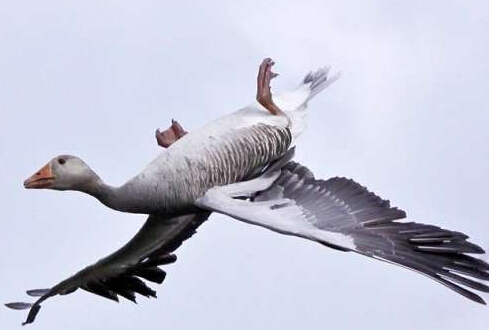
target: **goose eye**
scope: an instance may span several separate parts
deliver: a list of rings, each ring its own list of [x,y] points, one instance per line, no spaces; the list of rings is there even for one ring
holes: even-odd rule
[[[62,165],[66,163],[66,160],[63,158],[59,158],[58,161],[59,164]]]

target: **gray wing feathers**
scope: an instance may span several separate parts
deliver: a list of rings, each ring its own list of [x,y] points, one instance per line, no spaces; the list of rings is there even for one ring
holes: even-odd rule
[[[339,231],[353,237],[357,252],[403,266],[422,273],[470,299],[480,303],[485,303],[479,296],[463,288],[459,284],[484,292],[489,292],[489,287],[483,284],[462,276],[463,275],[489,281],[489,265],[481,260],[465,255],[484,253],[483,249],[467,240],[468,236],[459,232],[442,229],[436,226],[410,222],[395,222],[406,217],[405,211],[390,207],[389,201],[384,200],[352,180],[341,178],[333,178],[326,181],[301,177],[300,173],[304,171],[298,164],[293,164],[294,168],[284,171],[277,184],[284,187],[282,196],[293,199],[299,204],[315,215],[315,226],[321,229],[331,231]]]
[[[485,253],[483,249],[467,240],[468,236],[459,232],[443,229],[436,226],[410,222],[395,222],[406,217],[405,212],[390,206],[389,201],[382,199],[352,180],[343,178],[333,178],[326,181],[313,179],[302,165],[291,163],[284,170],[279,178],[268,190],[282,190],[280,198],[290,198],[313,215],[313,225],[319,229],[336,232],[341,232],[353,238],[356,247],[355,252],[400,265],[419,272],[443,284],[466,297],[480,303],[485,303],[482,298],[458,285],[463,285],[478,291],[489,292],[489,287],[461,275],[489,281],[489,265],[484,261],[465,255]],[[267,198],[273,198],[268,191],[263,191]]]
[[[200,213],[170,218],[164,218],[151,215],[135,236],[124,246],[112,254],[87,267],[65,280],[50,289],[39,289],[26,291],[28,295],[41,297],[34,304],[26,303],[10,303],[5,306],[14,309],[30,309],[27,319],[23,324],[33,323],[40,308],[40,304],[48,298],[58,294],[62,295],[72,293],[79,288],[117,302],[119,296],[123,297],[134,302],[136,301],[136,293],[146,297],[156,297],[156,292],[147,286],[144,280],[161,284],[166,277],[166,273],[159,266],[175,262],[177,257],[171,253],[180,246],[183,241],[191,237],[199,226],[209,217],[209,211]]]
[[[266,189],[255,193],[246,206],[245,200],[235,204],[232,200],[217,199],[210,203],[220,211],[239,219],[280,232],[310,239],[343,251],[352,251],[416,271],[435,280],[462,295],[476,302],[485,303],[482,298],[462,286],[484,292],[489,292],[488,286],[473,279],[489,281],[489,264],[466,254],[484,253],[483,249],[467,240],[468,236],[459,232],[447,230],[432,225],[397,221],[406,217],[406,212],[391,206],[388,200],[384,200],[353,180],[335,177],[328,180],[316,180],[313,175],[306,167],[294,162],[290,162],[282,168],[277,179]]]
[[[343,229],[354,227],[361,224],[374,223],[380,223],[406,217],[404,211],[390,207],[389,201],[385,201],[354,181],[343,178],[333,178],[326,181],[322,180],[315,180],[314,175],[305,167],[293,161],[283,168],[280,176],[274,184],[266,190],[257,194],[255,201],[273,200],[279,198],[287,198],[292,200],[310,214],[313,225],[319,229],[343,233]]]
[[[464,296],[479,303],[485,303],[482,298],[458,285],[458,283],[478,291],[489,292],[489,287],[472,279],[460,276],[461,275],[489,281],[489,265],[485,262],[467,255],[472,253],[476,254],[485,252],[480,247],[467,241],[467,236],[458,232],[442,229],[438,227],[411,222],[392,222],[385,224],[372,224],[350,231],[358,248],[356,252],[385,261],[397,264],[424,274]]]

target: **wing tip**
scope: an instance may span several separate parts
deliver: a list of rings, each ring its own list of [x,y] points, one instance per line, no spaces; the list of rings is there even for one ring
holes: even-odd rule
[[[13,302],[9,303],[6,303],[3,305],[10,309],[17,310],[24,310],[32,307],[32,305],[31,303],[19,302]]]
[[[26,294],[32,297],[39,297],[43,296],[49,292],[51,290],[49,289],[31,289],[33,290],[28,290],[27,289]]]

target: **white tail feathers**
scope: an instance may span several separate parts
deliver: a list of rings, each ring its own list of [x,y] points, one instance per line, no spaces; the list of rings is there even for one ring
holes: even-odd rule
[[[282,110],[286,112],[292,123],[292,132],[293,140],[305,130],[306,126],[306,110],[308,101],[338,79],[341,76],[339,72],[331,77],[327,77],[331,68],[325,67],[317,70],[317,71],[308,73],[304,78],[300,85],[296,89],[273,96],[274,103]]]
[[[325,67],[313,72],[308,73],[303,81],[303,85],[308,86],[310,92],[305,102],[309,101],[313,97],[323,90],[339,78],[342,75],[338,72],[332,77],[328,79],[328,74],[330,70],[330,67]]]

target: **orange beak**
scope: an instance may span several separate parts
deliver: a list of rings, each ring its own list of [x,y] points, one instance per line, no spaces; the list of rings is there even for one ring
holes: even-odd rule
[[[24,187],[28,189],[37,189],[48,188],[54,183],[54,179],[55,179],[54,175],[52,173],[51,166],[49,163],[46,165],[33,175],[26,180],[24,182]]]

